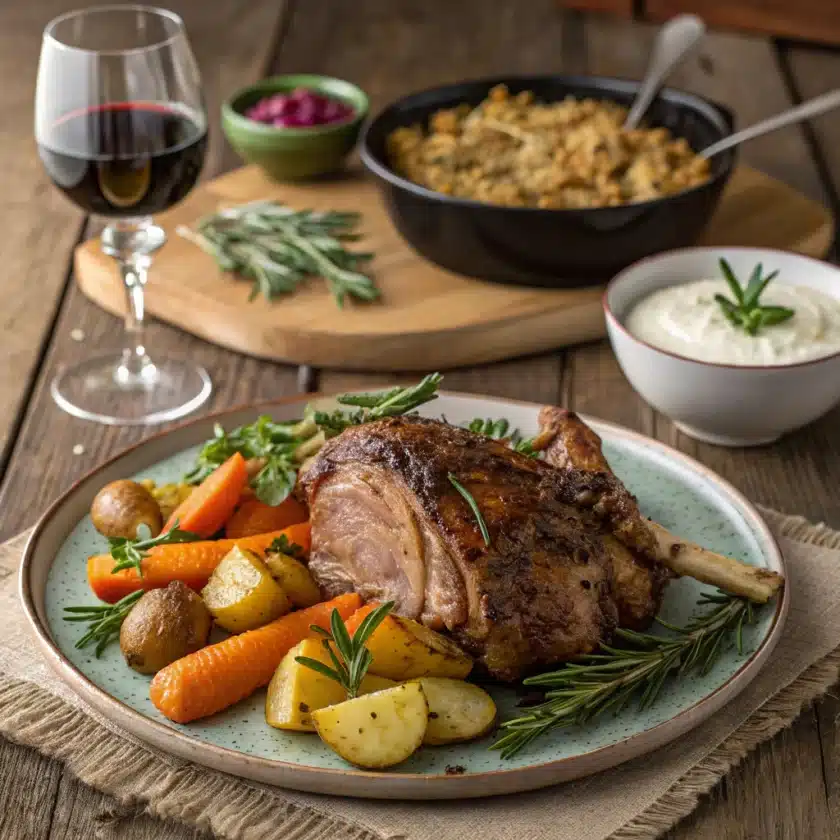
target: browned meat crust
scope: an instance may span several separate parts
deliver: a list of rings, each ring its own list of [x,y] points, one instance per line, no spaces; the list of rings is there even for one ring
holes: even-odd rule
[[[354,587],[369,597],[396,597],[404,613],[432,626],[444,627],[496,677],[510,681],[531,670],[593,650],[611,634],[618,617],[613,589],[614,561],[604,537],[605,530],[635,533],[636,527],[624,528],[626,517],[638,516],[635,502],[612,473],[562,469],[519,454],[500,443],[441,422],[416,418],[392,418],[349,429],[326,444],[300,481],[312,513],[313,549],[310,567],[328,595]],[[450,473],[472,494],[487,526],[491,544],[486,547],[472,510],[450,481]],[[345,513],[355,535],[330,529]],[[457,570],[454,584],[452,575],[432,573],[443,568]],[[446,611],[429,607],[446,603]]]

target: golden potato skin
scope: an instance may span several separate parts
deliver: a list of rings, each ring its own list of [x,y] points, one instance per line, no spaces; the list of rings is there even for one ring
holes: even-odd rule
[[[344,759],[362,768],[381,769],[396,765],[410,757],[422,743],[428,721],[428,705],[420,684],[413,681],[313,711],[310,716],[321,739]]]
[[[239,633],[259,627],[289,612],[292,605],[283,588],[275,581],[262,559],[252,551],[242,549],[235,545],[216,568],[201,595],[217,624],[228,632]]]
[[[150,492],[139,483],[129,480],[118,480],[108,484],[99,491],[92,502],[90,513],[95,528],[106,537],[123,537],[129,539],[136,539],[138,526],[145,524],[151,532],[151,536],[157,536],[162,529],[163,519],[159,505]]]
[[[461,680],[435,677],[425,677],[416,680],[421,686],[429,707],[429,719],[423,742],[428,745],[438,745],[466,741],[481,737],[491,730],[495,724],[497,717],[496,705],[488,693],[478,686]]]
[[[286,593],[293,605],[298,608],[304,608],[309,607],[323,600],[319,587],[315,582],[306,566],[297,559],[281,552],[268,553],[264,561],[272,575]]]
[[[384,619],[365,644],[373,657],[368,673],[394,680],[410,680],[426,676],[464,679],[472,669],[473,660],[451,640],[415,621],[391,614]]]
[[[164,589],[158,589],[147,592],[140,598],[123,622],[120,633],[120,647],[128,665],[140,673],[153,674],[176,660],[205,646],[210,632],[211,618],[209,611],[199,596],[180,581],[174,581]]]

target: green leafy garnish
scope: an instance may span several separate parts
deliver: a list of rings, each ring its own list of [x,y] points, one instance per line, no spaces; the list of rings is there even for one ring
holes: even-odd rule
[[[179,529],[177,520],[170,530],[162,533],[156,537],[151,537],[151,532],[147,525],[141,524],[137,530],[137,538],[133,540],[125,538],[109,538],[111,556],[117,562],[111,573],[115,573],[128,568],[135,568],[139,576],[143,576],[142,561],[149,549],[159,545],[194,542],[201,540],[200,536],[189,531]]]
[[[227,433],[219,424],[214,427],[214,438],[202,447],[194,468],[184,478],[189,483],[198,484],[237,451],[247,460],[256,461],[259,467],[250,484],[257,498],[269,505],[276,506],[283,502],[294,488],[300,464],[318,451],[325,441],[349,427],[385,417],[405,414],[436,398],[442,375],[433,372],[416,385],[396,388],[386,392],[338,396],[339,404],[357,407],[354,411],[337,410],[332,412],[315,411],[307,407],[304,418],[296,422],[276,423],[268,416],[261,416],[255,423],[235,428]]]
[[[380,294],[372,279],[359,269],[373,258],[373,254],[348,250],[346,244],[360,239],[356,229],[361,215],[353,212],[295,210],[273,201],[257,201],[226,209],[200,219],[195,231],[182,226],[177,229],[178,234],[192,242],[214,257],[222,270],[237,273],[252,280],[251,300],[261,293],[268,300],[293,291],[306,280],[317,276],[324,279],[339,308],[348,296],[363,301],[374,301]]]
[[[504,418],[496,420],[489,418],[475,418],[466,425],[469,431],[498,440],[505,441],[514,450],[529,457],[538,457],[539,453],[533,449],[533,438],[523,438],[518,429],[511,430],[509,422]]]
[[[578,657],[558,670],[524,679],[524,685],[548,688],[544,702],[530,708],[521,716],[500,724],[504,734],[491,748],[500,751],[503,758],[510,758],[542,735],[555,729],[584,723],[608,710],[617,714],[636,696],[640,710],[650,707],[657,699],[669,675],[682,676],[692,671],[708,673],[720,656],[726,640],[733,636],[739,654],[743,652],[743,627],[753,623],[755,605],[748,600],[720,593],[704,595],[699,604],[712,606],[710,610],[681,627],[656,619],[671,635],[661,636],[618,628],[614,636],[626,644],[621,647],[603,644],[597,653]]]
[[[452,473],[448,473],[448,479],[452,485],[467,502],[471,509],[475,518],[482,536],[485,546],[490,546],[491,542],[488,529],[480,510],[473,496],[456,478]]]
[[[715,294],[715,299],[726,317],[734,327],[745,330],[750,336],[755,336],[761,328],[776,325],[788,320],[794,316],[794,310],[786,307],[773,305],[763,306],[759,301],[761,295],[771,281],[778,275],[779,271],[774,271],[767,275],[763,275],[763,267],[760,263],[755,266],[746,287],[742,287],[728,262],[722,257],[719,261],[720,269],[734,297],[734,302],[721,294]]]
[[[272,541],[267,550],[266,554],[280,553],[297,558],[303,557],[305,552],[301,546],[296,543],[290,541],[285,534],[281,534]]]
[[[141,590],[130,593],[114,604],[101,604],[86,606],[72,606],[64,608],[65,615],[64,620],[74,622],[85,622],[89,624],[88,631],[75,643],[75,648],[82,649],[96,641],[95,655],[98,659],[109,644],[119,637],[121,626],[125,618],[144,592]]]
[[[337,682],[346,690],[348,700],[357,696],[362,681],[373,659],[366,645],[368,639],[394,607],[394,602],[387,602],[382,604],[368,614],[351,637],[338,610],[334,609],[331,615],[331,633],[316,625],[311,625],[311,630],[325,637],[322,642],[334,667],[329,666],[317,660],[302,656],[295,657],[297,662]]]

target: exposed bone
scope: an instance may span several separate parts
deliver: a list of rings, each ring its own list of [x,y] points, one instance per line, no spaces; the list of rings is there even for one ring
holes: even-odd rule
[[[676,537],[661,525],[651,521],[650,525],[656,537],[659,560],[679,576],[688,576],[717,587],[728,593],[748,598],[754,602],[765,603],[779,591],[784,583],[784,578],[774,571],[749,565],[730,557],[722,555]]]
[[[704,548],[676,537],[659,524],[649,521],[649,526],[654,534],[658,559],[678,575],[692,577],[704,583],[715,586],[728,593],[748,598],[759,603],[765,603],[779,591],[784,583],[784,578],[776,572],[753,566]],[[546,406],[540,412],[539,448],[545,451],[548,460],[560,468],[572,468],[589,472],[612,472],[602,452],[600,437],[572,412],[558,407]]]

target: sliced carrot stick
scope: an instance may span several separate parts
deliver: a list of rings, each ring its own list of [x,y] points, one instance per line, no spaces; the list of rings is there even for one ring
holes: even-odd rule
[[[154,676],[150,688],[150,698],[160,712],[175,722],[184,723],[213,714],[238,702],[269,682],[285,654],[295,645],[311,634],[310,625],[315,624],[328,630],[333,609],[337,609],[343,618],[347,618],[362,602],[357,594],[351,593],[297,612],[290,613],[262,627],[233,636],[188,655],[165,667]]]
[[[133,567],[112,573],[116,562],[110,554],[95,555],[88,558],[88,578],[91,588],[98,598],[109,603],[114,603],[129,593],[142,589],[148,590],[165,587],[174,580],[180,580],[193,589],[200,590],[206,584],[215,568],[234,545],[261,553],[281,534],[308,552],[310,543],[310,525],[306,521],[282,530],[240,539],[232,539],[163,545],[150,549],[142,562],[143,574],[141,578]]]
[[[246,463],[241,454],[235,453],[208,476],[174,511],[164,527],[164,531],[170,530],[176,522],[181,529],[193,532],[204,538],[209,538],[221,529],[233,512],[239,501],[242,491],[248,480]]]
[[[283,529],[291,525],[306,521],[308,517],[308,510],[294,498],[290,496],[278,506],[271,506],[254,497],[245,499],[227,521],[225,531],[227,538],[241,538]]]

